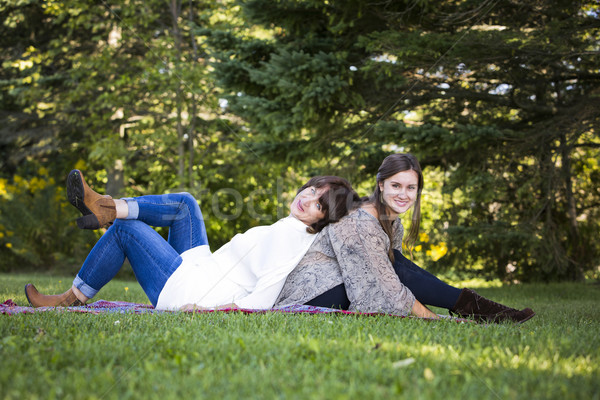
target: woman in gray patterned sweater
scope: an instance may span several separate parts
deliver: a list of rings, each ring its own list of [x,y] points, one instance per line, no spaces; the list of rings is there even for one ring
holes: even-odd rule
[[[338,308],[364,312],[381,312],[402,315],[414,315],[422,317],[438,318],[422,304],[447,308],[453,313],[463,317],[471,317],[484,322],[500,322],[505,321],[524,322],[536,314],[530,309],[517,310],[486,299],[470,289],[459,289],[448,285],[404,257],[401,252],[404,229],[398,216],[414,207],[411,226],[407,238],[409,246],[415,243],[419,231],[421,194],[423,187],[423,175],[417,159],[412,154],[393,154],[384,160],[378,171],[376,187],[371,197],[360,200],[356,194],[351,200],[355,202],[355,210],[339,221],[326,227],[319,235],[301,261],[288,277],[275,305],[304,304]]]

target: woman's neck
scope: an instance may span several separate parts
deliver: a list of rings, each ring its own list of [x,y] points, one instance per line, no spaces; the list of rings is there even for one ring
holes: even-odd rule
[[[379,213],[374,203],[370,202],[366,202],[361,205],[362,209],[372,215],[376,218],[379,219]],[[389,212],[389,208],[386,207],[386,211],[388,212],[388,216],[391,220],[395,220],[400,215],[396,213],[391,213]]]
[[[370,203],[363,203],[360,208],[362,209],[373,216],[378,219],[379,218],[379,214],[374,204]]]

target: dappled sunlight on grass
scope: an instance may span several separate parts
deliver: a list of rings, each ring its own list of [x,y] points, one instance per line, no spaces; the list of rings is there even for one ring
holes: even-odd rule
[[[539,315],[523,325],[459,323],[447,320],[433,321],[385,316],[353,316],[337,314],[231,313],[167,313],[148,315],[118,314],[87,314],[52,312],[26,315],[0,316],[0,332],[4,370],[12,373],[0,376],[0,388],[10,388],[6,399],[19,398],[23,392],[32,397],[45,398],[47,393],[62,391],[62,398],[72,397],[83,385],[93,393],[105,393],[107,399],[172,397],[173,393],[185,393],[194,398],[355,398],[476,399],[489,398],[534,400],[598,398],[597,376],[600,370],[599,321],[596,310],[599,290],[595,285],[571,284],[530,284],[488,287],[480,291],[493,298],[531,306]],[[0,296],[23,300],[23,284],[31,281],[42,290],[65,291],[72,282],[72,277],[0,274]],[[112,300],[147,301],[141,287],[135,282],[114,280],[97,297]]]
[[[452,381],[454,385],[470,391],[476,386],[484,396],[507,398],[527,397],[520,394],[519,390],[535,390],[537,395],[532,398],[550,398],[564,396],[565,392],[572,393],[573,389],[571,382],[589,383],[593,382],[598,371],[595,361],[597,354],[568,355],[560,345],[565,342],[557,337],[556,343],[540,343],[522,344],[536,338],[533,332],[522,332],[521,327],[508,325],[499,327],[493,326],[475,326],[466,331],[466,338],[478,338],[474,340],[467,340],[453,329],[448,329],[454,333],[436,340],[427,331],[421,343],[414,341],[397,342],[385,341],[377,346],[377,351],[385,353],[393,368],[402,369],[402,374],[433,383]],[[494,332],[497,328],[506,330],[509,336],[504,335],[504,340],[498,338]],[[539,387],[539,381],[545,382],[543,391]],[[511,336],[518,339],[514,342],[510,340]],[[570,337],[569,341],[578,341]],[[500,382],[511,383],[506,385]]]
[[[475,277],[475,278],[466,279],[464,280],[442,279],[447,283],[453,286],[461,288],[470,288],[474,289],[479,288],[483,288],[502,287],[503,283],[498,279],[491,280],[487,280],[480,278]]]
[[[554,376],[562,376],[568,379],[578,376],[591,378],[595,371],[595,367],[592,363],[591,356],[577,356],[561,357],[559,352],[553,352],[550,348],[546,351],[533,350],[530,346],[521,347],[516,350],[512,350],[508,347],[502,346],[492,346],[483,351],[477,352],[475,362],[479,368],[485,368],[491,370],[514,370],[524,368],[533,372],[543,372],[552,374]]]

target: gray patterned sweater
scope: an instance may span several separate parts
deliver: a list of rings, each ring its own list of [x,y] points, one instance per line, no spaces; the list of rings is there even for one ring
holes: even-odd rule
[[[388,257],[389,239],[376,218],[362,209],[356,209],[336,223],[330,224],[321,231],[305,255],[288,277],[274,306],[281,306],[293,304],[303,304],[322,294],[340,284],[344,284],[350,303],[349,311],[370,312],[381,312],[407,316],[411,312],[415,299],[411,291],[400,282]],[[401,250],[403,227],[400,220],[396,219],[394,223],[394,233],[393,248]]]

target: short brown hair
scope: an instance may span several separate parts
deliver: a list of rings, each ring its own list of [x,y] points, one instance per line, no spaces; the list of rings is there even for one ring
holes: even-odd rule
[[[352,209],[359,206],[360,198],[346,179],[336,176],[316,176],[312,178],[297,191],[297,194],[309,187],[322,188],[326,187],[329,189],[322,193],[318,200],[325,215],[322,219],[310,225],[306,230],[310,233],[316,233],[320,231],[331,222],[336,222],[347,214]]]

